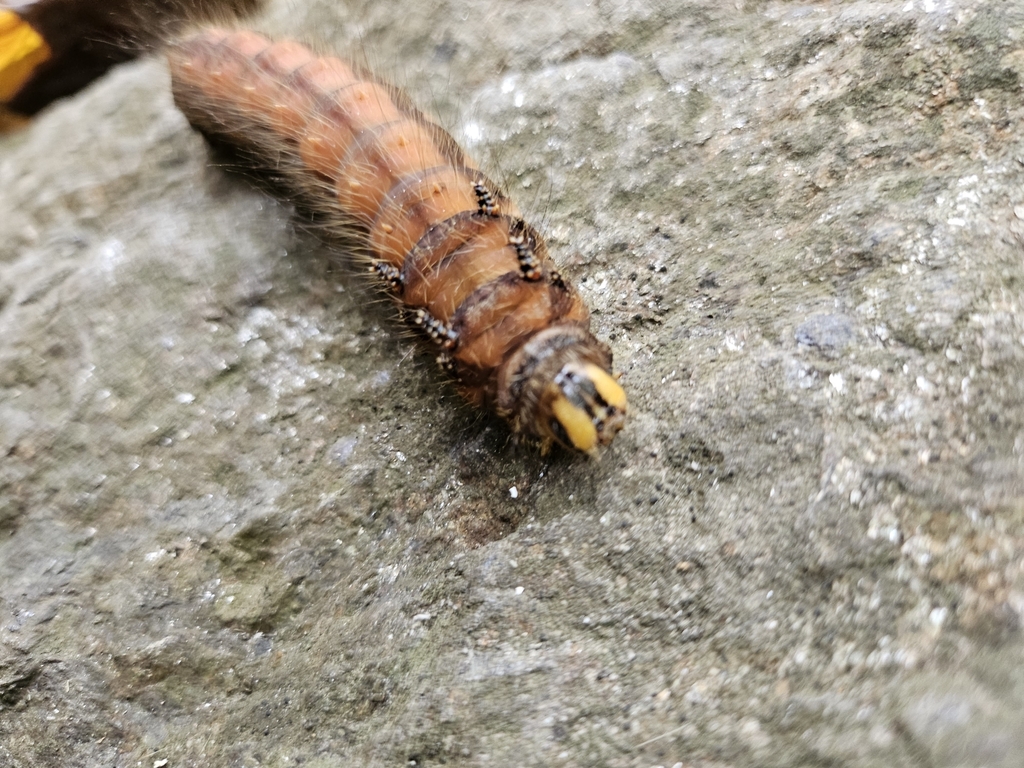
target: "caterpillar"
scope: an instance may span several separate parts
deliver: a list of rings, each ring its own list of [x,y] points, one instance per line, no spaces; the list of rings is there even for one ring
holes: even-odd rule
[[[628,400],[612,371],[612,352],[589,331],[589,311],[576,291],[555,267],[541,234],[523,220],[518,208],[463,151],[448,133],[417,110],[400,91],[337,57],[321,57],[290,39],[275,42],[254,32],[210,28],[171,44],[168,52],[174,101],[196,129],[273,177],[273,183],[301,208],[322,219],[329,237],[355,237],[370,262],[370,270],[396,302],[406,320],[437,348],[437,361],[466,400],[506,418],[513,432],[539,444],[542,454],[557,444],[594,455],[612,440],[624,423]]]

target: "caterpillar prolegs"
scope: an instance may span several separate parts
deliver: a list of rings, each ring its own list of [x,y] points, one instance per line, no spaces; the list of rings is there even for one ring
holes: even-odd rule
[[[225,144],[274,177],[298,205],[326,220],[328,232],[356,233],[372,260],[372,270],[401,305],[405,317],[437,346],[439,363],[466,399],[506,418],[514,432],[539,440],[543,452],[556,443],[591,453],[610,442],[623,425],[627,406],[625,393],[612,374],[612,352],[589,331],[589,312],[576,291],[557,271],[541,235],[523,220],[516,206],[471,161],[447,132],[418,112],[399,91],[335,57],[320,57],[294,41],[273,42],[255,32],[209,29],[174,44],[168,52],[175,101],[193,125],[214,141]]]

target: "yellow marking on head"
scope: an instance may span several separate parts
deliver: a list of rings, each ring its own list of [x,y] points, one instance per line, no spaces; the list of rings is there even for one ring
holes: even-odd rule
[[[36,67],[51,57],[51,50],[39,33],[12,11],[0,9],[0,102],[8,102],[30,78]]]
[[[621,411],[625,412],[627,408],[627,400],[625,392],[612,375],[591,362],[583,367],[601,398],[609,405]]]
[[[561,425],[569,439],[577,449],[586,452],[592,451],[596,446],[598,439],[597,430],[589,414],[583,409],[572,405],[563,394],[559,394],[551,403],[552,414]]]

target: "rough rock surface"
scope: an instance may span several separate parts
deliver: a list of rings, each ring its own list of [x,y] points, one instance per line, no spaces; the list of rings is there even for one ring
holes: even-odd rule
[[[538,457],[510,443],[502,426],[465,409],[346,265],[290,222],[290,211],[223,170],[171,104],[165,65],[156,58],[123,67],[0,144],[0,766],[494,765],[499,766],[1019,766],[1024,746],[1024,11],[1018,0],[790,2],[334,2],[274,4],[260,24],[364,55],[445,119],[552,236],[553,249],[594,307],[597,333],[611,341],[631,399],[630,423],[603,461]]]

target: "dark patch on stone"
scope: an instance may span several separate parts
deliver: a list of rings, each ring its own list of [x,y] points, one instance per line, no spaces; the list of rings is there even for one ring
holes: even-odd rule
[[[836,314],[818,314],[812,316],[796,328],[795,337],[799,344],[816,348],[825,352],[838,352],[845,348],[854,339],[854,329],[851,321],[847,316]]]

